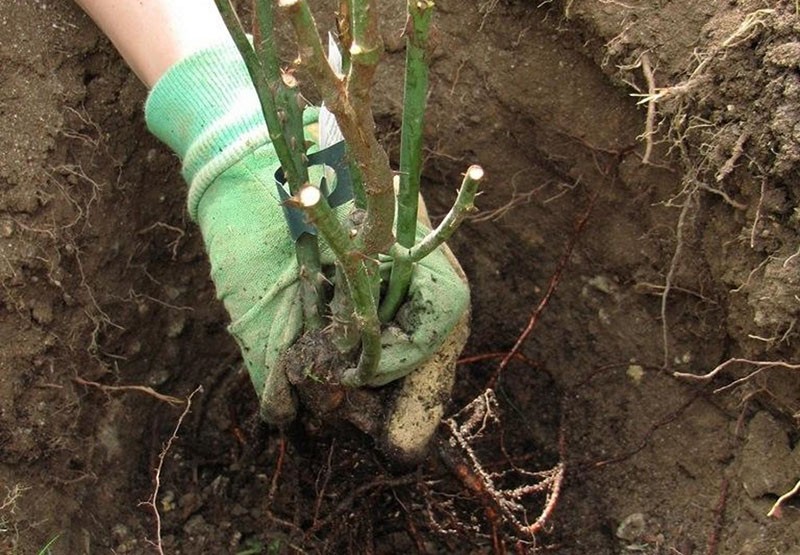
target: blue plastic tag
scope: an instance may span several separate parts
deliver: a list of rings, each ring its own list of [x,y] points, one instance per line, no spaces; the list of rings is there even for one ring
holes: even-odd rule
[[[319,187],[332,209],[340,206],[353,199],[353,192],[352,181],[346,157],[345,141],[341,141],[329,147],[308,155],[308,167],[319,166],[328,166],[334,170],[336,177],[336,185],[333,191],[329,193],[325,178],[323,177]],[[299,208],[290,206],[286,201],[292,197],[287,189],[286,178],[283,169],[279,168],[275,173],[275,179],[284,214],[292,240],[296,242],[299,237],[305,233],[316,235],[317,231],[315,227],[307,221],[304,212]]]

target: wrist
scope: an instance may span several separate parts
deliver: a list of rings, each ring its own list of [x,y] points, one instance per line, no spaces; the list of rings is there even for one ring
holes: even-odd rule
[[[199,202],[209,185],[223,172],[255,149],[270,142],[259,100],[246,67],[237,49],[227,42],[191,55],[170,68],[155,85],[145,105],[145,118],[150,131],[169,146],[182,160],[182,175],[189,185],[188,210],[191,218],[196,219]],[[318,110],[306,110],[303,116],[305,125],[316,122]]]
[[[135,1],[85,0],[75,0],[109,38],[132,69],[148,87],[152,87],[163,74],[178,61],[193,53],[222,42],[231,40],[213,0],[139,0]]]
[[[257,96],[238,50],[228,42],[189,55],[171,67],[154,86],[145,105],[145,118],[150,131],[169,146],[183,160],[182,175],[190,185],[189,210],[191,216],[195,218],[197,205],[205,189],[213,179],[242,156],[245,152],[269,140]]]

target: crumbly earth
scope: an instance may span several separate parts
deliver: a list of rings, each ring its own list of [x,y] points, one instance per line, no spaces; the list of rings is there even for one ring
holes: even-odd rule
[[[440,1],[427,124],[426,194],[434,220],[445,212],[466,166],[480,162],[489,176],[478,214],[451,243],[472,283],[474,323],[437,451],[417,470],[393,468],[361,433],[306,417],[283,433],[254,424],[258,407],[215,295],[198,230],[185,216],[183,186],[174,157],[146,132],[141,114],[145,91],[95,28],[70,2],[0,2],[0,363],[0,551],[6,553],[138,553],[245,553],[550,552],[562,554],[799,554],[798,504],[790,499],[770,518],[771,505],[800,479],[798,345],[800,305],[800,22],[795,1],[664,0]],[[382,2],[387,51],[373,99],[379,130],[393,158],[397,155],[403,52],[404,2]],[[498,375],[499,354],[509,351],[544,296],[550,299],[521,351]],[[539,516],[555,483],[561,487],[534,542],[524,532]],[[673,373],[703,374],[732,359],[710,380],[697,382]],[[567,248],[581,219],[586,220],[574,249]],[[494,480],[494,490],[476,486],[475,477]],[[475,473],[469,454],[481,462],[487,474]]]

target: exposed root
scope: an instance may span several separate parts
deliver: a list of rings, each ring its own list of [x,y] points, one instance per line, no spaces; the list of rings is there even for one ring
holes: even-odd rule
[[[727,478],[723,478],[720,489],[720,493],[717,504],[714,511],[715,517],[714,524],[707,541],[706,555],[716,555],[718,551],[720,536],[724,521],[725,510],[727,505],[729,482]]]
[[[773,9],[759,9],[747,14],[737,29],[730,35],[726,39],[721,45],[721,49],[732,48],[750,39],[758,32],[757,28],[765,26],[765,19],[776,11]]]
[[[81,112],[72,107],[66,106],[65,110],[75,116],[84,126],[92,130],[92,135],[75,130],[69,129],[62,129],[61,134],[70,139],[78,140],[86,144],[89,148],[91,152],[96,152],[101,147],[101,139],[103,136],[103,132],[101,128],[90,116],[84,106],[81,106]]]
[[[612,5],[623,8],[627,10],[638,10],[643,8],[632,4],[628,4],[621,2],[617,0],[599,0],[600,4]]]
[[[665,285],[654,284],[646,282],[639,282],[634,285],[634,290],[638,293],[655,295],[661,297],[665,289]],[[718,306],[719,302],[697,291],[674,285],[669,289],[672,291],[680,292],[698,299],[708,304]]]
[[[755,275],[757,273],[769,263],[772,258],[771,256],[768,256],[754,268],[750,271],[747,278],[742,284],[728,292],[733,293],[737,293],[747,288]]]
[[[785,259],[782,265],[783,268],[787,268],[790,263],[799,256],[800,256],[800,247],[798,247],[797,251],[793,254]]]
[[[85,386],[94,387],[108,393],[126,392],[133,391],[143,393],[172,406],[179,406],[185,403],[186,400],[177,398],[172,396],[159,393],[149,386],[135,385],[129,385],[117,386],[107,385],[92,381],[86,380],[78,376],[73,378],[74,382]]]
[[[486,360],[504,359],[508,356],[508,352],[493,352],[491,353],[485,353],[461,358],[457,361],[459,365],[464,364],[469,364]],[[517,352],[512,355],[512,359],[520,361],[532,368],[538,367],[536,363],[521,353]]]
[[[597,197],[595,193],[576,223],[575,228],[551,278],[546,292],[531,313],[528,323],[509,352],[501,353],[490,353],[462,359],[461,364],[496,358],[503,359],[491,376],[484,391],[453,416],[443,421],[448,437],[439,439],[438,452],[442,461],[467,489],[475,495],[482,504],[493,547],[495,553],[504,553],[506,549],[499,531],[506,526],[510,527],[518,548],[524,550],[524,545],[535,544],[537,535],[544,531],[556,508],[566,472],[563,430],[559,444],[560,462],[548,470],[528,471],[512,463],[501,444],[500,452],[506,455],[507,462],[501,465],[505,470],[488,470],[487,461],[483,461],[474,447],[487,438],[498,437],[496,429],[502,426],[494,389],[502,372],[511,360],[518,359],[531,366],[536,365],[519,351],[530,336],[558,286],[573,251],[587,224]],[[444,534],[455,533],[451,525],[441,525],[437,519],[433,506],[428,500],[428,516],[432,528]],[[541,499],[542,507],[537,517],[531,522],[529,507],[534,498]],[[442,510],[441,503],[436,507]]]
[[[645,432],[637,444],[631,449],[621,454],[597,461],[589,463],[592,468],[600,468],[627,460],[636,455],[645,449],[656,432],[661,428],[675,421],[700,397],[701,393],[698,392],[691,396],[675,410],[669,413],[651,425],[649,429]]]
[[[408,475],[395,478],[391,478],[379,477],[372,481],[362,485],[357,488],[343,498],[334,509],[329,512],[325,518],[318,521],[315,526],[310,527],[306,533],[306,538],[311,536],[334,522],[350,509],[355,501],[362,498],[373,491],[405,485],[409,485],[415,482],[417,478],[413,475]]]
[[[764,337],[753,334],[748,334],[748,338],[749,338],[765,342],[769,348],[775,344],[779,345],[788,339],[791,335],[797,323],[797,317],[790,322],[790,323],[786,330],[779,335],[775,335],[771,337]]]
[[[705,191],[718,196],[727,204],[738,210],[747,210],[747,205],[736,201],[729,196],[726,192],[720,189],[712,187],[703,182],[695,182],[698,189]]]
[[[505,356],[490,379],[487,388],[492,389],[498,381],[500,375],[512,359],[516,355],[535,328],[543,311],[549,303],[550,299],[557,288],[577,242],[586,226],[597,198],[597,192],[590,199],[587,207],[575,225],[575,231],[571,236],[564,253],[560,259],[549,281],[547,290],[531,314],[528,323],[523,331],[519,336],[511,350]]]
[[[552,517],[558,501],[566,470],[563,451],[563,437],[561,444],[562,461],[549,470],[531,472],[513,465],[503,471],[489,471],[476,452],[474,445],[486,436],[497,434],[493,427],[501,425],[494,390],[487,389],[459,412],[443,422],[449,433],[449,439],[440,441],[438,447],[440,457],[445,464],[459,479],[465,487],[478,497],[483,504],[488,523],[492,531],[493,543],[498,551],[499,539],[496,534],[502,524],[510,525],[519,541],[535,542],[537,534],[541,533]],[[530,512],[526,502],[535,496],[544,497],[543,507],[536,519],[531,522],[528,516]]]
[[[626,15],[621,25],[622,29],[618,34],[606,42],[604,50],[606,52],[601,63],[601,67],[606,67],[609,63],[613,53],[621,50],[625,42],[629,30],[635,25],[635,21],[628,21],[628,16]],[[569,18],[568,13],[566,18]]]
[[[496,8],[501,0],[483,0],[478,6],[478,12],[483,14],[482,20],[478,30],[482,31],[485,25],[488,18]]]
[[[508,202],[496,209],[487,211],[483,210],[476,214],[467,217],[469,220],[475,223],[500,220],[516,207],[529,204],[536,195],[542,190],[545,185],[543,185],[525,193],[518,193],[514,181],[518,174],[526,170],[521,170],[512,177],[511,181],[514,188],[512,195]]]
[[[746,394],[741,402],[745,403],[758,394],[763,393],[770,397],[773,403],[779,404],[779,398],[764,385],[759,385],[755,378],[759,375],[771,369],[780,368],[791,370],[800,370],[800,364],[789,363],[784,361],[759,361],[740,358],[732,358],[720,364],[708,373],[700,375],[680,372],[674,372],[673,377],[701,383],[706,383],[730,366],[737,364],[749,365],[755,368],[741,378],[735,379],[713,390],[714,395],[739,387],[744,384],[756,382],[756,390]],[[782,409],[793,415],[794,419],[800,418],[800,413],[794,408],[786,406]]]
[[[202,391],[202,386],[198,386],[185,400],[185,407],[179,418],[173,431],[159,455],[157,465],[154,476],[154,488],[150,498],[146,501],[139,504],[150,507],[154,515],[156,527],[156,541],[147,540],[156,550],[159,555],[164,555],[162,533],[161,518],[157,503],[161,484],[161,475],[163,468],[165,459],[180,429],[185,418],[190,411],[193,397],[198,393]]]
[[[32,488],[25,486],[19,482],[17,484],[10,488],[6,486],[6,496],[0,504],[0,511],[7,511],[12,514],[16,511],[17,503],[25,491]]]
[[[100,350],[99,337],[102,331],[109,326],[125,332],[124,327],[112,321],[111,317],[102,309],[92,289],[87,280],[81,257],[81,253],[77,246],[72,243],[68,243],[65,249],[68,253],[73,255],[75,261],[80,275],[80,284],[86,292],[91,306],[94,310],[84,309],[85,314],[94,324],[94,328],[91,334],[91,340],[87,350],[91,356],[103,364],[103,361],[99,358],[99,354],[105,354],[114,358],[114,356],[104,353]]]
[[[776,11],[772,9],[760,9],[746,15],[739,27],[717,46],[711,49],[704,55],[700,54],[698,57],[700,61],[687,79],[673,86],[658,88],[646,94],[636,94],[632,96],[641,97],[640,104],[655,102],[660,102],[669,98],[674,98],[687,94],[696,88],[702,81],[706,67],[718,56],[724,53],[727,49],[735,47],[751,39],[758,31],[758,27],[765,26],[765,19]]]
[[[704,52],[699,51],[695,53],[697,60],[695,67],[683,81],[667,87],[657,87],[648,52],[643,52],[635,63],[620,67],[621,71],[629,71],[641,67],[647,87],[646,92],[637,92],[631,95],[639,98],[638,104],[647,105],[647,112],[644,131],[640,137],[645,143],[645,151],[641,161],[645,164],[650,164],[653,146],[653,136],[656,130],[657,105],[667,100],[679,101],[688,96],[707,80],[707,67],[727,51],[753,39],[767,23],[767,19],[776,11],[772,9],[759,9],[745,15],[740,24],[733,32],[716,45]],[[749,131],[742,131],[739,136],[727,160],[715,172],[715,180],[720,183],[733,171],[744,152],[744,145],[750,137]],[[738,209],[746,209],[743,205],[734,201],[722,190],[706,186],[698,179],[699,187],[723,197],[725,201]],[[670,133],[675,134],[678,129],[686,125],[686,115],[679,106],[671,123]],[[690,125],[678,136],[672,140],[676,146],[684,141],[685,134],[694,126]],[[609,53],[613,45],[609,43],[605,47]],[[635,85],[631,84],[635,89],[640,90]],[[700,175],[699,167],[696,174]],[[699,165],[704,165],[706,159]]]
[[[685,201],[680,213],[676,227],[677,231],[676,244],[667,274],[665,280],[663,291],[661,294],[661,307],[663,356],[663,368],[670,368],[669,328],[669,324],[667,316],[668,300],[669,294],[671,290],[684,245],[684,235],[683,235],[687,217],[694,200],[694,195],[690,195]]]
[[[173,261],[177,259],[177,251],[181,241],[185,235],[185,231],[177,227],[159,221],[154,223],[147,227],[137,231],[137,235],[142,235],[159,228],[174,232],[177,236],[167,245],[171,250]]]
[[[767,515],[769,517],[778,518],[782,518],[782,505],[789,499],[796,495],[800,490],[800,481],[798,481],[793,488],[779,497],[768,512]]]
[[[314,506],[314,513],[312,523],[312,527],[317,525],[319,518],[321,507],[332,472],[332,460],[336,444],[335,440],[331,442],[325,467],[318,475],[315,483],[316,499]]]
[[[172,304],[149,295],[136,292],[133,288],[130,288],[126,297],[113,296],[114,298],[118,298],[124,301],[132,302],[138,305],[144,299],[169,309],[180,311],[192,312],[196,309],[190,306]]]
[[[741,133],[736,142],[729,157],[717,173],[715,177],[716,181],[719,182],[723,181],[734,169],[737,163],[744,151],[744,145],[750,137],[750,133],[748,132]]]
[[[88,175],[81,165],[65,164],[52,168],[53,173],[47,172],[46,174],[49,178],[51,183],[56,187],[61,195],[75,210],[76,214],[73,220],[66,224],[61,226],[61,229],[67,229],[73,227],[82,220],[88,224],[91,208],[93,204],[97,202],[102,185]],[[87,183],[91,188],[91,192],[87,200],[82,204],[71,195],[69,191],[77,184],[82,182]],[[66,176],[66,185],[58,176]]]
[[[656,105],[655,97],[656,91],[656,87],[653,70],[650,63],[648,54],[646,52],[641,55],[641,66],[648,88],[648,95],[650,100],[647,103],[647,111],[645,131],[641,137],[645,140],[645,151],[642,160],[642,164],[649,164],[652,153],[653,145],[653,136],[655,131]]]
[[[733,365],[738,364],[746,364],[758,368],[746,377],[732,382],[737,384],[748,380],[758,373],[765,369],[776,367],[784,368],[794,370],[800,369],[800,364],[794,364],[783,361],[759,361],[740,358],[732,358],[720,364],[708,373],[700,375],[680,372],[673,372],[673,376],[680,379],[684,379],[697,382],[708,382],[724,370]],[[730,384],[723,389],[728,387],[733,384]]]

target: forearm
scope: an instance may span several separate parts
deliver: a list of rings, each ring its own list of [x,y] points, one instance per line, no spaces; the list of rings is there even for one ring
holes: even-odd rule
[[[213,0],[75,0],[110,39],[128,64],[148,88],[152,88],[161,75],[176,62],[201,49],[230,40],[228,33],[216,8]]]

